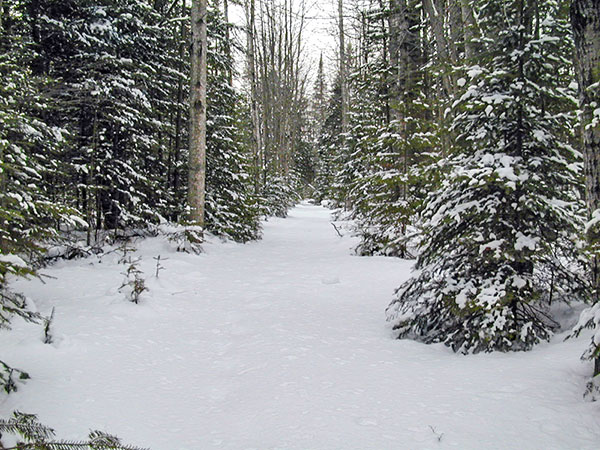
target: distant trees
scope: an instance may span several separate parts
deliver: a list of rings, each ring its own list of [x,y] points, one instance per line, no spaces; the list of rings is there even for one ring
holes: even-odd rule
[[[311,166],[312,162],[306,160],[310,147],[307,112],[308,106],[306,91],[307,74],[303,65],[303,36],[305,25],[305,6],[302,2],[297,8],[294,0],[279,2],[246,0],[247,30],[247,62],[251,97],[252,127],[252,138],[255,154],[254,182],[256,191],[262,199],[263,211],[266,215],[285,216],[290,206],[297,201],[296,192],[300,182],[297,168]],[[305,172],[305,182],[313,177]]]

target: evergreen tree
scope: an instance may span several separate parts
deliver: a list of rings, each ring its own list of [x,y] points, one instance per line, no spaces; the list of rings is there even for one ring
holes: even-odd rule
[[[481,3],[482,30],[486,53],[479,59],[486,64],[469,68],[468,79],[459,80],[467,89],[455,105],[457,110],[453,128],[459,137],[457,148],[445,161],[448,174],[440,189],[429,196],[425,210],[425,237],[413,277],[400,287],[386,313],[400,337],[411,337],[427,343],[442,342],[461,352],[525,350],[550,337],[557,324],[549,315],[548,306],[552,301],[568,299],[582,286],[578,273],[578,231],[581,225],[582,203],[578,189],[581,173],[579,155],[570,145],[574,123],[574,100],[570,87],[569,34],[556,2],[537,3],[533,0],[493,1]]]
[[[139,447],[124,444],[115,436],[99,431],[91,431],[85,441],[78,441],[56,440],[54,430],[40,423],[36,415],[18,412],[14,412],[12,418],[7,420],[0,420],[0,437],[4,434],[18,436],[17,449],[22,450],[76,450],[80,449],[97,450],[144,450]],[[0,441],[0,447],[3,447]]]
[[[241,97],[229,83],[229,74],[233,69],[233,60],[229,48],[231,44],[227,39],[227,30],[228,26],[218,8],[217,4],[209,4],[208,29],[209,40],[208,45],[208,88],[207,115],[209,119],[207,130],[207,169],[206,228],[213,233],[243,242],[257,238],[259,234],[259,212],[257,200],[252,193],[252,181],[249,175],[250,152],[243,140],[241,115],[245,112],[242,108],[243,102]]]
[[[419,63],[422,53],[418,20],[412,7],[379,3],[362,12],[361,47],[357,64],[350,78],[351,101],[350,114],[350,129],[343,149],[339,153],[341,168],[337,173],[335,185],[338,202],[343,200],[347,216],[355,221],[357,235],[362,239],[356,250],[361,255],[377,254],[407,257],[407,231],[413,223],[426,186],[422,168],[428,162],[437,143],[436,126],[432,119],[432,101],[426,97],[425,71]],[[400,22],[411,32],[402,39],[399,35]]]
[[[341,134],[341,90],[338,76],[329,95],[324,112],[324,121],[319,128],[319,134],[316,139],[317,151],[316,157],[317,161],[316,166],[316,174],[314,183],[315,191],[315,199],[319,201],[328,200],[333,200],[334,196],[334,191],[335,175],[339,169],[339,165],[338,153],[343,141]]]
[[[70,170],[62,180],[65,188],[85,215],[91,230],[112,229],[145,224],[152,219],[156,220],[160,210],[158,206],[163,195],[159,174],[167,173],[160,157],[165,148],[159,139],[160,133],[168,124],[161,122],[160,104],[167,93],[161,90],[160,74],[168,72],[163,68],[164,55],[168,54],[166,37],[160,28],[161,18],[151,6],[143,2],[132,1],[42,0],[31,4],[39,11],[36,16],[40,51],[40,70],[58,81],[54,87],[53,98],[56,108],[53,120],[56,124],[69,130],[73,138],[71,147],[62,156],[64,163],[70,163]]]
[[[16,315],[27,321],[38,322],[42,319],[25,297],[9,290],[10,276],[26,276],[35,274],[47,241],[58,238],[58,230],[71,227],[82,222],[75,211],[71,210],[55,198],[54,193],[45,182],[52,177],[54,167],[53,158],[64,139],[64,130],[49,125],[47,119],[50,109],[48,99],[40,93],[49,86],[49,79],[35,74],[34,69],[39,56],[31,39],[29,21],[18,11],[18,2],[4,2],[0,27],[0,330],[9,329],[12,317]],[[15,390],[19,381],[28,378],[27,374],[0,361],[0,387],[8,393]]]
[[[83,224],[76,211],[68,208],[56,198],[54,190],[46,183],[53,178],[56,167],[53,159],[66,139],[66,130],[49,125],[48,117],[51,113],[51,105],[47,97],[40,93],[51,84],[47,77],[34,74],[34,68],[39,57],[35,49],[35,44],[30,40],[29,27],[23,16],[9,4],[11,15],[3,17],[5,27],[0,33],[0,185],[0,289],[5,287],[7,274],[25,275],[34,273],[38,258],[44,250],[44,241],[58,236],[58,230]]]

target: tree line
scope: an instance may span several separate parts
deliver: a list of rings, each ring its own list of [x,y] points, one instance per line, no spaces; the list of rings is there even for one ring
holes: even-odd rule
[[[556,303],[583,300],[591,304],[571,335],[587,327],[600,329],[597,258],[598,126],[599,2],[591,1],[533,0],[369,0],[338,2],[338,67],[330,91],[324,92],[321,69],[317,76],[312,100],[319,122],[315,143],[316,157],[315,198],[330,201],[340,217],[353,219],[359,239],[358,254],[416,257],[416,271],[396,292],[386,314],[398,337],[430,343],[442,342],[459,352],[528,350],[561,328],[553,312]],[[595,361],[594,375],[600,373],[600,339],[597,331],[583,357]]]
[[[322,55],[311,77],[305,44],[308,16],[304,1],[243,0],[244,26],[230,23],[228,0],[1,0],[0,5],[0,281],[3,325],[11,313],[29,314],[23,300],[7,290],[7,276],[35,273],[49,245],[82,238],[89,247],[128,231],[145,232],[162,223],[180,223],[191,240],[201,241],[203,231],[242,242],[260,238],[260,217],[284,216],[300,195],[327,202],[342,217],[352,219],[359,239],[358,254],[416,258],[416,272],[397,291],[386,313],[398,337],[444,343],[459,352],[528,350],[560,329],[553,312],[554,304],[580,299],[591,305],[572,334],[588,327],[600,329],[597,256],[600,175],[598,171],[599,0],[340,0],[332,2],[337,46],[335,70],[328,74]],[[600,371],[600,338],[597,331],[584,357],[595,360],[595,375]]]

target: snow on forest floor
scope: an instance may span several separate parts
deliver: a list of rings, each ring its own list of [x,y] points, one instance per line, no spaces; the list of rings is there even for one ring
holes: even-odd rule
[[[0,416],[8,417],[14,409],[38,414],[42,422],[56,429],[59,438],[84,438],[91,428],[118,434],[125,442],[158,450],[249,449],[354,449],[358,450],[445,449],[600,449],[600,403],[586,403],[581,398],[591,366],[578,360],[590,336],[563,342],[563,334],[527,353],[457,356],[444,346],[394,340],[384,320],[384,310],[398,284],[408,277],[411,262],[392,258],[351,256],[354,240],[337,236],[326,209],[301,203],[286,219],[272,219],[264,225],[264,240],[243,245],[211,241],[200,256],[174,253],[173,245],[157,237],[137,243],[148,288],[139,306],[126,301],[118,290],[124,275],[117,254],[59,263],[43,271],[51,276],[44,285],[36,280],[14,282],[14,288],[29,295],[45,315],[56,305],[55,329],[60,338],[53,346],[41,343],[41,327],[15,322],[14,331],[0,333],[1,360],[31,373],[32,379],[0,403]],[[165,269],[155,279],[153,257],[160,255]]]

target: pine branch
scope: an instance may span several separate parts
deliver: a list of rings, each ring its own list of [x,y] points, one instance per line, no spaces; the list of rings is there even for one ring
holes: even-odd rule
[[[123,444],[118,437],[97,430],[90,432],[87,441],[68,441],[64,440],[54,441],[51,439],[56,435],[53,429],[39,423],[36,415],[32,414],[27,414],[16,411],[13,418],[6,420],[0,420],[0,433],[9,433],[21,436],[27,442],[20,442],[14,447],[7,448],[3,450],[76,450],[80,449],[95,450],[147,450],[149,449]]]

